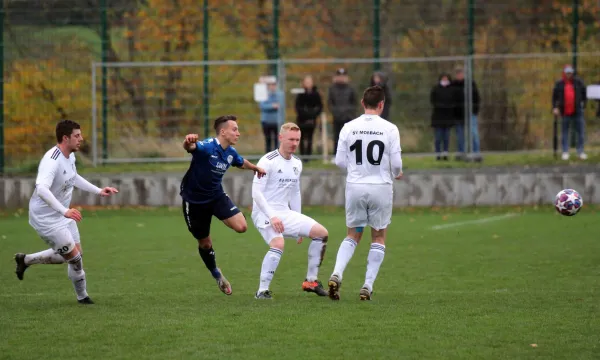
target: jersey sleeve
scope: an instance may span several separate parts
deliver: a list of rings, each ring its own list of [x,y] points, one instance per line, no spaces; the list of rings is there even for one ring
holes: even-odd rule
[[[400,136],[399,131],[397,126],[394,126],[392,130],[389,135],[391,137],[389,138],[390,144],[390,154],[394,154],[400,152],[401,152]]]
[[[335,160],[335,165],[344,170],[347,166],[346,160],[347,148],[346,142],[347,144],[347,128],[345,125],[340,132],[339,137]]]
[[[347,126],[343,126],[340,132],[339,137],[337,148],[337,152],[341,152],[340,151],[345,153],[347,150],[347,144],[346,146],[347,138],[347,132],[348,128]]]
[[[252,197],[260,211],[262,212],[270,219],[275,216],[275,212],[273,210],[269,205],[266,200],[264,196],[264,192],[266,188],[270,174],[270,162],[264,157],[258,161],[257,166],[263,168],[267,174],[259,179],[255,174],[252,186]]]
[[[261,168],[265,170],[266,173],[267,174],[259,179],[257,175],[254,175],[253,182],[254,183],[264,186],[267,184],[270,174],[271,161],[267,160],[264,156],[257,162],[256,166]]]
[[[52,186],[56,173],[58,166],[58,161],[53,159],[49,157],[44,157],[41,161],[38,170],[38,174],[36,180],[36,186],[41,185],[46,186],[48,189]]]
[[[401,155],[400,137],[398,128],[395,125],[390,133],[390,156],[392,175],[395,177],[402,173],[402,167],[403,165]]]
[[[298,181],[295,187],[292,191],[290,202],[290,209],[296,212],[301,213],[301,186],[300,181]],[[302,171],[302,162],[298,162],[299,171],[299,175],[301,175]]]
[[[240,155],[239,154],[236,149],[232,147],[233,153],[232,167],[233,166],[238,167],[238,168],[243,166],[244,162],[244,158]]]
[[[206,140],[196,142],[196,148],[190,152],[193,156],[202,156],[210,153],[212,149],[213,143],[213,141],[208,141],[213,139],[204,139]]]

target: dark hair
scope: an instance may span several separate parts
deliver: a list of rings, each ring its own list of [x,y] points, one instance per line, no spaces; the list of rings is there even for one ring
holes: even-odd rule
[[[452,81],[452,78],[450,74],[447,73],[443,73],[439,76],[438,81],[442,81],[440,80],[445,77],[448,78],[449,81]]]
[[[62,142],[64,136],[70,137],[73,132],[73,130],[80,129],[80,125],[77,122],[69,120],[61,120],[56,126],[56,138],[58,143]]]
[[[366,109],[374,109],[377,107],[378,103],[385,100],[385,93],[383,88],[379,86],[373,86],[369,87],[364,91],[362,100]]]
[[[217,118],[214,122],[214,128],[217,133],[221,132],[220,131],[225,125],[228,121],[237,121],[237,117],[233,115],[225,115]]]

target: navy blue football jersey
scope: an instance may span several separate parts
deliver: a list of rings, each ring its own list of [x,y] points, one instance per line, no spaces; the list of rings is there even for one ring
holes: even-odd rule
[[[224,191],[222,187],[222,180],[224,175],[230,166],[240,167],[244,164],[244,160],[231,145],[224,150],[216,138],[209,138],[196,143],[196,149],[190,152],[192,155],[191,165],[182,180],[180,188],[180,194],[184,200],[190,203],[203,204],[215,200],[224,195]]]

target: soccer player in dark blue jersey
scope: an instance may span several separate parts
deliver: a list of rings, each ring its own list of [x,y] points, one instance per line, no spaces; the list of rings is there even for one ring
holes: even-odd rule
[[[188,134],[183,144],[184,149],[192,154],[191,164],[181,183],[180,192],[185,220],[189,230],[198,242],[199,253],[206,266],[216,280],[221,291],[227,295],[231,295],[232,291],[230,284],[216,265],[215,254],[210,236],[210,226],[213,215],[229,227],[239,233],[243,233],[248,229],[245,217],[224,191],[222,185],[222,179],[228,168],[232,166],[253,171],[259,178],[265,175],[265,171],[240,156],[232,145],[236,144],[240,135],[236,117],[232,115],[226,115],[216,119],[213,126],[218,136],[198,141],[198,134]]]

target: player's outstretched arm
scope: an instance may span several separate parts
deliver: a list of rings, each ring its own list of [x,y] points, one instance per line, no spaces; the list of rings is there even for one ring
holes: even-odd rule
[[[96,195],[105,196],[109,196],[118,192],[117,188],[110,187],[100,188],[90,183],[86,179],[79,175],[77,175],[74,185],[79,189]]]
[[[195,150],[197,146],[197,142],[199,137],[198,134],[187,134],[185,138],[183,143],[183,147],[187,152],[191,152]]]
[[[250,170],[254,172],[255,174],[259,179],[266,175],[266,174],[265,170],[253,164],[245,158],[243,164],[240,168]]]

